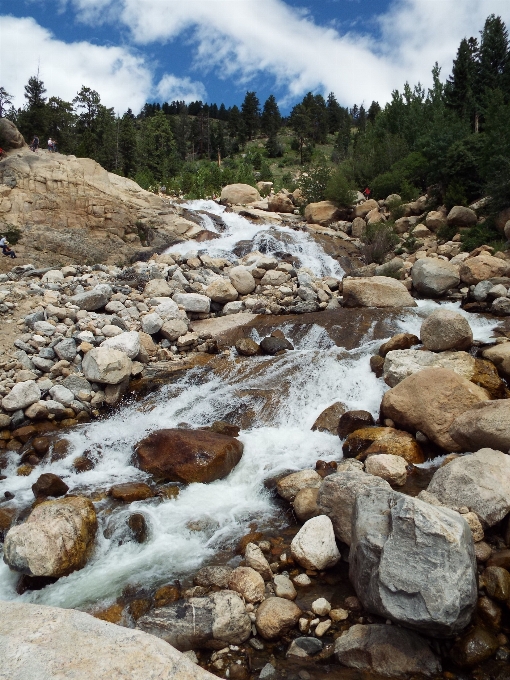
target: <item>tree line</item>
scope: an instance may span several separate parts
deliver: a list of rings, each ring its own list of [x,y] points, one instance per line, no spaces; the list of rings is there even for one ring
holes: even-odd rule
[[[147,103],[136,116],[130,109],[120,116],[102,104],[98,92],[83,86],[71,103],[47,94],[39,75],[31,77],[25,88],[25,106],[15,110],[5,89],[0,87],[0,114],[11,118],[28,141],[35,133],[42,139],[53,136],[62,152],[95,159],[108,170],[132,178],[145,187],[163,184],[192,194],[211,193],[228,181],[252,181],[271,178],[271,166],[326,166],[327,172],[339,175],[338,186],[371,187],[377,199],[395,192],[409,200],[430,187],[447,204],[465,204],[485,194],[492,195],[494,206],[510,206],[510,47],[507,28],[499,16],[489,15],[478,38],[471,37],[461,40],[450,76],[443,83],[437,63],[432,69],[432,88],[406,83],[401,91],[393,91],[391,101],[382,108],[376,101],[347,108],[340,105],[332,92],[327,98],[310,92],[284,117],[273,94],[262,105],[255,92],[247,92],[240,107],[195,102]],[[257,138],[257,148],[248,143]],[[323,157],[325,143],[328,155]]]

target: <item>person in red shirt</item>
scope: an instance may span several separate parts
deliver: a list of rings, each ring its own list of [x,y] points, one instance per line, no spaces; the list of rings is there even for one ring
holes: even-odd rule
[[[369,187],[367,186],[363,192],[363,194],[367,200],[370,197],[371,191]]]

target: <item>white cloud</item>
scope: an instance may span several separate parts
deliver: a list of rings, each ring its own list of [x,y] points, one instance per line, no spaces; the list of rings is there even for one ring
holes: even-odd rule
[[[207,96],[204,85],[200,82],[194,82],[187,78],[179,78],[170,74],[165,74],[158,83],[156,90],[157,98],[162,101],[184,101],[187,103],[200,100],[205,101]]]
[[[261,74],[273,78],[286,93],[285,99],[291,101],[310,90],[325,93],[333,90],[342,104],[369,103],[374,99],[382,103],[387,102],[393,89],[401,89],[404,82],[430,84],[430,73],[435,60],[443,67],[443,78],[448,75],[460,40],[466,36],[477,35],[488,15],[495,12],[510,24],[510,2],[503,0],[394,0],[387,11],[376,19],[382,31],[380,40],[358,29],[343,33],[329,26],[321,26],[314,22],[312,13],[299,10],[279,0],[115,0],[58,0],[72,5],[80,19],[96,25],[98,21],[113,22],[130,30],[132,43],[140,48],[156,44],[162,64],[173,51],[172,39],[184,34],[194,47],[194,69],[201,74],[213,71],[216,76],[249,86],[250,79]],[[144,62],[123,48],[81,47],[58,44],[81,55],[87,50],[87,56],[78,63],[80,79],[99,90],[99,83],[111,83],[110,99],[121,109],[128,104],[134,109],[150,90],[148,68]],[[166,99],[205,96],[201,84],[166,74],[155,89],[159,96]],[[97,61],[106,64],[106,74],[93,69],[88,50],[99,50]],[[118,50],[121,65],[116,73],[111,50]],[[137,69],[143,74],[139,80],[122,76]],[[27,42],[27,51],[34,61],[37,48]],[[75,76],[69,68],[69,76],[54,75],[62,81]],[[59,70],[61,58],[55,61]]]

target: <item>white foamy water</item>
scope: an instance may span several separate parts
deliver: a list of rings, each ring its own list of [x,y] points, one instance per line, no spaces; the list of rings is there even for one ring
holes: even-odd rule
[[[324,327],[297,321],[280,326],[296,349],[277,357],[238,358],[234,350],[214,370],[195,369],[141,401],[123,407],[111,417],[79,427],[67,435],[72,447],[67,458],[36,468],[29,477],[16,477],[17,455],[13,453],[7,480],[0,482],[0,496],[8,489],[16,495],[12,503],[24,508],[33,501],[31,486],[42,472],[53,472],[64,478],[73,494],[108,489],[115,483],[149,479],[134,464],[134,445],[152,431],[186,424],[197,429],[222,418],[243,425],[240,438],[244,445],[243,459],[227,478],[208,484],[192,484],[182,489],[179,496],[173,500],[150,499],[116,509],[109,515],[103,512],[107,502],[94,503],[100,520],[95,551],[85,568],[39,591],[27,592],[20,599],[64,607],[84,608],[93,603],[113,601],[128,583],[152,587],[194,572],[220,549],[230,546],[249,531],[248,525],[255,520],[260,528],[284,526],[287,520],[263,482],[284,472],[315,466],[316,460],[340,460],[342,453],[339,437],[310,430],[320,412],[340,400],[348,409],[366,409],[376,416],[387,385],[370,371],[369,360],[383,341],[374,339],[375,320],[355,350],[337,347]],[[131,512],[143,512],[149,527],[149,537],[143,545],[128,541],[120,545],[118,531],[105,539],[103,532],[109,522],[122,527]],[[433,302],[424,302],[416,309],[405,310],[399,315],[388,313],[389,335],[402,331],[418,333],[422,320],[438,306]],[[231,244],[241,232],[255,238],[269,227],[256,227],[235,214],[221,215],[229,225]],[[0,560],[0,599],[14,599],[17,576]],[[488,339],[497,323],[472,314],[468,317],[477,339]],[[86,451],[98,461],[93,470],[77,474],[71,462]],[[218,205],[193,201],[192,207],[220,212]],[[211,254],[219,254],[219,240],[200,245]],[[301,247],[306,234],[290,231],[296,248]],[[328,256],[319,253],[314,261],[319,268]],[[307,243],[309,259],[314,248]],[[260,340],[255,329],[252,337]]]

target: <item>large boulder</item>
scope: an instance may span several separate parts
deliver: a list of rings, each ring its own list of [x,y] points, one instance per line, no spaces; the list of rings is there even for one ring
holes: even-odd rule
[[[291,544],[291,552],[294,560],[303,567],[307,569],[312,569],[320,571],[334,566],[340,560],[340,554],[336,545],[334,532],[332,523],[330,518],[324,515],[311,518],[307,521],[296,535]]]
[[[217,278],[205,289],[205,295],[215,302],[222,304],[237,300],[238,296],[238,291],[229,280],[221,278]]]
[[[472,209],[462,206],[453,206],[447,216],[447,222],[449,226],[465,227],[465,228],[474,226],[477,222],[477,215]]]
[[[295,208],[294,204],[289,197],[282,193],[280,193],[273,195],[269,196],[268,203],[268,207],[269,211],[273,212],[284,213],[293,213]]]
[[[448,451],[460,451],[461,447],[449,435],[449,428],[457,417],[480,402],[487,401],[489,397],[486,391],[450,370],[438,368],[428,368],[412,375],[384,394],[381,407],[383,417],[392,419],[397,425],[405,429],[422,432],[437,445]]]
[[[24,409],[40,400],[41,398],[41,390],[34,380],[29,380],[15,384],[9,394],[2,399],[2,407],[5,411],[10,412]]]
[[[411,270],[411,275],[414,288],[419,292],[425,295],[434,297],[443,295],[447,290],[458,287],[460,280],[459,267],[453,265],[448,262],[434,258],[421,258],[414,263]]]
[[[346,412],[346,408],[342,402],[336,402],[325,409],[316,419],[312,427],[312,431],[329,432],[332,434],[337,434],[340,419]]]
[[[137,627],[146,633],[162,639],[180,651],[187,651],[198,648],[220,649],[230,644],[240,644],[246,641],[251,633],[251,620],[239,593],[227,590],[213,593],[206,597],[194,598],[184,601],[179,601],[168,606],[156,609],[138,619]]]
[[[244,295],[248,294],[254,291],[256,287],[256,282],[250,271],[244,266],[240,265],[230,269],[229,274],[231,284],[239,294]]]
[[[318,489],[322,482],[322,478],[314,469],[305,469],[286,476],[277,481],[276,487],[278,494],[287,501],[293,501],[298,492],[305,488],[311,488]]]
[[[483,351],[482,356],[486,359],[494,363],[499,373],[508,380],[510,379],[510,342],[499,344],[489,348]]]
[[[462,262],[460,269],[460,276],[463,283],[470,285],[475,285],[484,280],[496,277],[504,277],[510,275],[510,263],[495,257],[484,251],[475,257],[470,257]]]
[[[206,671],[165,642],[145,633],[106,622],[80,611],[39,605],[16,601],[0,602],[0,655],[2,659],[2,676],[18,680],[68,679],[79,680],[103,680],[107,678],[127,680],[138,680],[149,677],[168,680],[214,680],[215,676]]]
[[[487,360],[475,358],[469,353],[462,351],[443,352],[439,353],[425,350],[411,350],[392,351],[387,354],[383,367],[383,377],[387,385],[394,387],[408,377],[426,368],[443,368],[451,370],[461,376],[487,390],[492,398],[503,398],[506,394],[506,388],[504,383],[498,375],[496,368]]]
[[[379,209],[378,202],[374,199],[369,199],[355,206],[353,214],[354,218],[364,218],[373,210]]]
[[[485,527],[490,527],[502,520],[510,510],[510,456],[499,451],[485,448],[470,455],[457,458],[436,471],[428,487],[427,491],[435,496],[443,504],[450,507],[457,508],[464,506],[476,513]]]
[[[472,451],[487,447],[506,452],[510,451],[510,398],[479,403],[455,419],[450,427],[449,432],[452,438],[467,451]]]
[[[138,331],[130,331],[121,333],[104,341],[101,346],[102,348],[106,347],[112,349],[123,351],[130,359],[135,359],[140,351],[140,339]]]
[[[398,627],[379,624],[363,625],[355,624],[335,640],[335,654],[339,663],[350,668],[392,678],[407,678],[414,675],[430,677],[434,677],[441,673],[441,664],[432,651],[427,641],[415,633]]]
[[[14,124],[9,119],[1,117],[0,120],[0,146],[5,151],[23,148],[26,144],[23,137]]]
[[[444,309],[438,309],[428,316],[422,324],[420,331],[420,338],[425,348],[431,351],[464,350],[470,348],[473,342],[473,334],[471,328],[467,319],[461,314],[452,310]]]
[[[136,452],[141,469],[160,479],[185,483],[207,483],[226,477],[242,458],[243,444],[233,437],[228,436],[209,431],[195,430],[163,429],[153,433],[137,444]]]
[[[93,349],[86,353],[82,363],[83,371],[85,377],[88,381],[112,385],[117,385],[131,376],[132,364],[131,360],[125,352],[118,349],[113,349],[101,346]]]
[[[402,458],[409,464],[422,464],[425,460],[423,452],[413,436],[406,432],[389,427],[367,427],[355,431],[348,435],[342,447],[345,458],[355,458],[361,461],[372,455],[387,454]]]
[[[328,226],[332,223],[337,221],[342,218],[342,214],[337,205],[329,201],[322,201],[317,203],[311,203],[306,206],[304,216],[306,221],[311,224],[318,224],[324,226]]]
[[[437,232],[440,228],[446,225],[446,218],[444,213],[440,211],[430,211],[427,216],[425,222],[426,226],[429,230],[433,232]]]
[[[346,307],[412,307],[416,306],[416,302],[411,296],[403,283],[392,278],[380,276],[375,276],[368,278],[358,278],[344,279],[343,286],[343,305]]]
[[[14,570],[33,576],[61,577],[83,567],[86,562],[93,544],[97,527],[97,517],[91,500],[81,497],[70,497],[56,500],[43,502],[36,506],[25,522],[10,529],[6,536],[4,546],[4,561]]]
[[[261,197],[257,189],[247,184],[238,183],[225,186],[221,192],[221,201],[226,203],[243,205],[253,203],[261,200]]]
[[[351,544],[351,529],[355,500],[358,494],[366,487],[374,487],[378,490],[387,490],[391,489],[390,485],[381,478],[367,474],[361,471],[348,470],[327,476],[320,487],[317,503],[321,512],[331,519],[335,535],[339,540],[349,545]]]
[[[392,490],[366,488],[357,495],[352,523],[352,539],[349,557],[349,576],[364,607],[370,612],[433,636],[449,636],[460,632],[469,622],[477,601],[477,575],[473,541],[469,525],[458,513],[447,508],[438,507]]]
[[[107,284],[99,284],[90,291],[86,291],[73,296],[68,299],[73,304],[77,306],[82,310],[89,311],[94,311],[103,307],[108,303],[113,293],[111,287]]]

